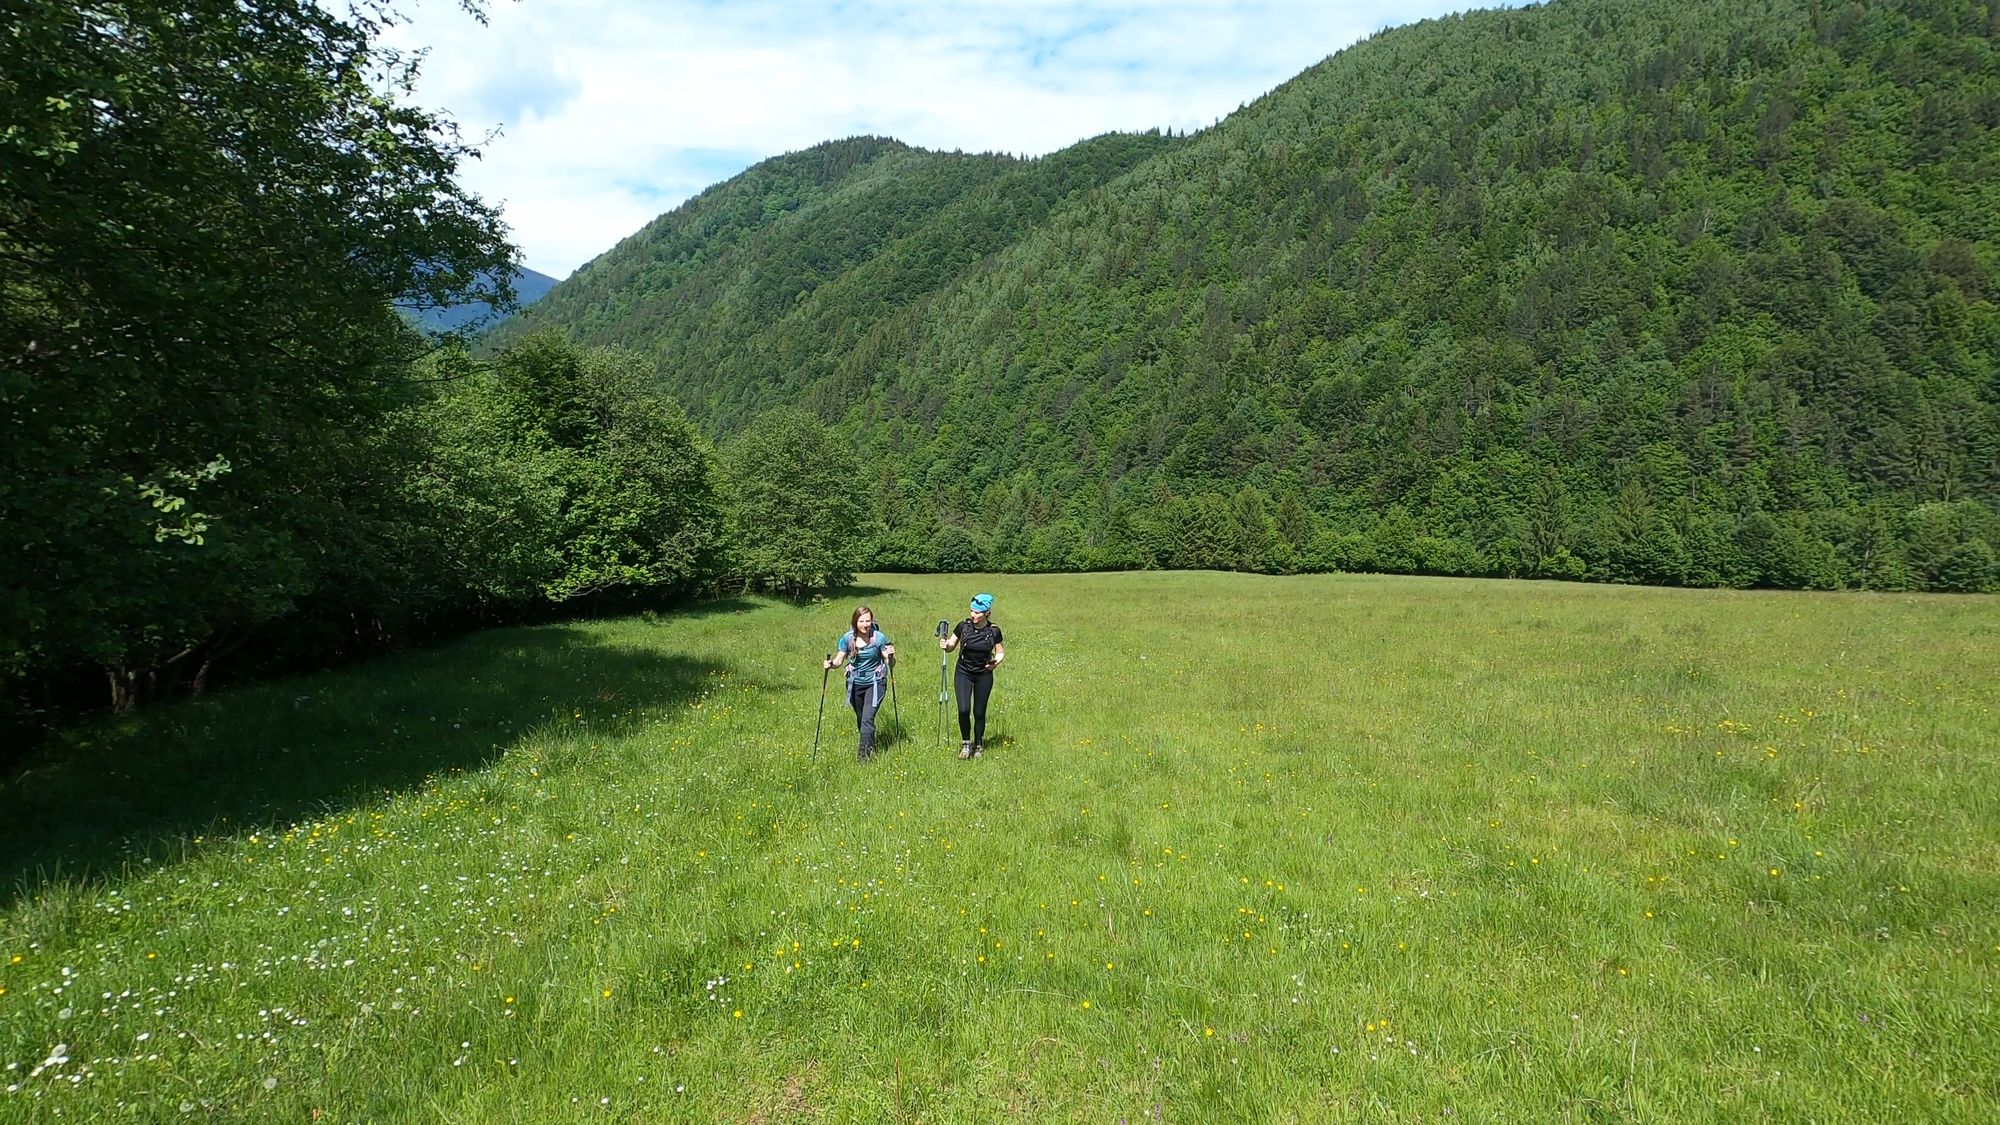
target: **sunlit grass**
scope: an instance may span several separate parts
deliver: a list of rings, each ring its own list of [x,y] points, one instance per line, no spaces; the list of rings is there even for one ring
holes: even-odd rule
[[[496,632],[354,669],[250,690],[80,735],[79,767],[35,770],[0,792],[12,886],[0,927],[0,1120],[178,1119],[546,1121],[572,1119],[1404,1119],[1987,1119],[1993,1116],[2000,845],[1995,804],[2000,599],[1706,592],[1366,577],[1171,575],[871,579],[865,594],[905,655],[882,758],[855,763],[852,720],[830,688],[822,745],[812,754],[819,663],[852,606],[742,602],[682,616]],[[986,759],[966,764],[936,740],[938,669],[930,628],[981,588],[993,591],[1009,642]]]

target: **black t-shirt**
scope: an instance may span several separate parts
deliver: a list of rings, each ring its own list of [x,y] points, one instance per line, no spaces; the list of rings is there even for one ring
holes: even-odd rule
[[[974,625],[969,619],[960,621],[953,632],[958,639],[959,668],[970,672],[981,672],[992,662],[992,649],[1004,641],[1000,628],[989,618],[984,626]]]

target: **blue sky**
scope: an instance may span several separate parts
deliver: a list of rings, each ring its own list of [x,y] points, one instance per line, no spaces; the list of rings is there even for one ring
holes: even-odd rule
[[[927,148],[1040,155],[1108,130],[1202,129],[1369,32],[1472,6],[1462,0],[1161,0],[1152,3],[1058,0],[784,3],[777,0],[491,0],[484,28],[446,0],[407,5],[410,21],[390,36],[395,46],[428,48],[417,99],[448,111],[470,137],[500,131],[461,178],[480,195],[503,204],[528,266],[561,277],[692,195],[768,157],[848,135],[884,135]]]

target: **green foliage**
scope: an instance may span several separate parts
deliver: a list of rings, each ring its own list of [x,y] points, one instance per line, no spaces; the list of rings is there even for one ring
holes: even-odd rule
[[[1030,535],[1028,546],[1024,554],[1024,570],[1050,572],[1078,571],[1089,568],[1084,531],[1075,520],[1063,519],[1037,529]]]
[[[748,587],[798,596],[807,590],[847,583],[877,536],[868,519],[867,480],[854,453],[818,419],[800,410],[778,409],[760,417],[728,445],[724,460],[732,570]]]
[[[2000,541],[2000,518],[1981,505],[1966,500],[1948,504],[1939,502],[1920,505],[1905,515],[1906,540],[1905,561],[1907,572],[1920,587],[1960,591],[1987,591],[2000,589],[2000,574],[1995,574],[1993,544]]]
[[[108,678],[114,707],[189,680],[199,693],[214,661],[251,641],[266,664],[311,663],[409,638],[427,621],[447,621],[606,594],[678,595],[714,582],[725,550],[711,446],[635,357],[534,337],[482,366],[455,347],[426,347],[402,313],[455,302],[507,302],[515,263],[496,213],[455,184],[458,162],[470,154],[445,120],[407,105],[412,64],[370,44],[395,12],[366,2],[337,15],[308,3],[197,3],[8,7],[0,137],[0,345],[12,359],[0,379],[0,518],[11,531],[0,546],[0,673],[15,700],[29,681],[47,698],[86,668]]]
[[[553,335],[533,336],[499,354],[487,369],[461,372],[448,391],[423,407],[414,425],[435,440],[430,464],[412,483],[430,506],[421,528],[444,539],[442,555],[457,572],[447,595],[481,601],[544,600],[555,603],[608,592],[686,591],[716,578],[723,555],[722,511],[713,453],[676,404],[650,391],[650,374],[634,356],[605,349],[580,349]]]
[[[988,569],[991,546],[987,539],[975,530],[960,526],[939,526],[928,542],[929,564],[926,569],[947,573],[969,573]]]
[[[1468,13],[1382,33],[1323,62],[1219,125],[1190,137],[1100,137],[1035,162],[922,152],[879,139],[847,140],[772,160],[663,217],[563,285],[511,332],[549,323],[650,353],[700,424],[725,436],[773,405],[799,405],[835,422],[896,481],[897,514],[878,556],[915,566],[939,527],[979,544],[984,566],[1337,567],[1678,584],[1944,588],[1979,581],[2000,502],[2000,66],[1989,4],[1583,0],[1533,9]],[[1990,517],[1941,531],[1912,512],[1928,504],[1971,504]]]
[[[248,630],[381,565],[394,553],[383,484],[397,469],[382,463],[384,420],[413,396],[405,369],[418,344],[390,305],[509,295],[482,289],[477,277],[505,276],[513,258],[496,211],[463,192],[453,177],[469,151],[443,119],[405,104],[414,70],[369,42],[392,11],[365,3],[344,18],[312,3],[5,4],[0,39],[0,352],[8,357],[0,382],[0,536],[0,677],[89,663],[105,668],[121,705],[164,669],[202,664]]]

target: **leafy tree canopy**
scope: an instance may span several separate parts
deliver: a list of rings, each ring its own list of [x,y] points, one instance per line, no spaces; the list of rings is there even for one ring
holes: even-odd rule
[[[859,472],[859,461],[820,420],[794,408],[767,412],[736,437],[725,451],[725,471],[733,571],[750,586],[796,596],[805,590],[846,583],[877,537],[864,500],[871,482]]]
[[[371,38],[395,13],[380,3],[337,9],[303,0],[62,3],[0,0],[0,382],[0,573],[0,674],[87,661],[110,668],[115,690],[143,670],[193,656],[368,567],[385,544],[378,439],[383,418],[413,395],[406,366],[419,344],[390,306],[506,298],[515,260],[496,211],[462,189],[453,177],[470,150],[446,119],[408,104],[414,63],[377,49]]]

